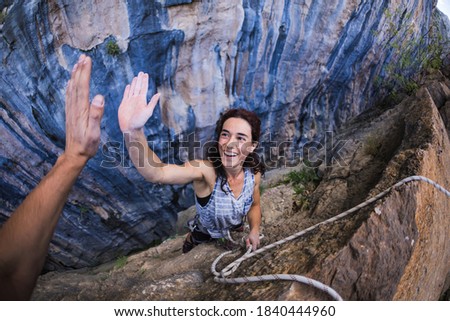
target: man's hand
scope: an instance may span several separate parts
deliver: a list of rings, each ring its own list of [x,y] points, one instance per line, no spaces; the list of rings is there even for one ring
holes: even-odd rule
[[[127,85],[124,91],[123,99],[118,111],[118,115],[120,128],[123,133],[141,130],[152,115],[155,107],[159,99],[160,94],[155,94],[147,105],[147,96],[149,76],[145,73],[141,72],[132,81],[131,85]]]
[[[82,55],[73,70],[68,86],[66,96],[66,145],[65,152],[59,158],[51,170],[25,199],[1,228],[0,233],[0,299],[17,300],[29,299],[44,264],[50,241],[69,193],[78,176],[89,158],[96,154],[100,138],[100,121],[103,114],[104,99],[101,95],[97,95],[89,107],[89,85],[92,62],[90,58]]]
[[[77,63],[72,70],[72,74],[67,87],[66,96],[66,146],[64,156],[77,165],[84,166],[87,161],[96,154],[100,140],[100,123],[104,110],[104,98],[100,95],[96,95],[93,100],[91,105],[89,105],[89,86],[92,64],[91,58],[84,55],[81,55]]]

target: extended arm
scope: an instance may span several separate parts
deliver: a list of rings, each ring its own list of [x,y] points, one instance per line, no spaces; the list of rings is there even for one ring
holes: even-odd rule
[[[199,181],[204,179],[203,172],[204,163],[200,161],[194,161],[188,162],[180,166],[171,164],[164,164],[148,145],[143,129],[146,122],[151,117],[159,99],[160,94],[155,94],[147,105],[147,96],[149,76],[145,73],[140,72],[138,76],[134,78],[131,84],[126,86],[121,104],[118,113],[120,127],[123,134],[130,158],[138,171],[145,179],[153,183],[172,184],[185,184],[194,181]]]
[[[66,148],[64,153],[60,156],[52,169],[14,212],[0,230],[0,299],[24,300],[29,298],[44,264],[49,244],[61,212],[71,188],[88,160],[97,152],[100,136],[100,121],[103,114],[103,96],[97,95],[94,99],[91,106],[89,106],[89,82],[92,63],[90,58],[82,55],[73,70],[66,93]]]
[[[260,228],[262,216],[261,214],[260,199],[260,186],[261,174],[257,173],[255,176],[255,186],[253,196],[253,203],[249,211],[248,216],[247,214],[250,227],[250,231],[248,236],[246,242],[247,247],[252,246],[252,249],[255,250],[259,247],[260,243],[259,237],[260,235]]]

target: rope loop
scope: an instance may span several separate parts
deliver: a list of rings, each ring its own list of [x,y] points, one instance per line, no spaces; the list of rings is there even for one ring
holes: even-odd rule
[[[450,198],[450,192],[440,185],[428,178],[421,176],[410,176],[400,181],[373,197],[331,218],[300,231],[292,235],[258,249],[252,252],[252,247],[248,248],[245,254],[228,265],[219,272],[216,269],[218,262],[225,256],[234,252],[228,251],[221,254],[215,259],[211,266],[211,271],[215,276],[214,281],[220,283],[234,284],[278,280],[282,280],[293,281],[306,284],[316,288],[326,293],[334,299],[340,301],[343,299],[334,289],[316,280],[299,275],[287,274],[277,274],[257,276],[233,278],[226,278],[236,271],[242,262],[252,257],[297,238],[321,226],[334,222],[371,204],[386,196],[390,192],[394,189],[397,189],[403,185],[410,182],[419,181],[428,183],[448,197]],[[232,238],[228,233],[229,238],[235,242]]]

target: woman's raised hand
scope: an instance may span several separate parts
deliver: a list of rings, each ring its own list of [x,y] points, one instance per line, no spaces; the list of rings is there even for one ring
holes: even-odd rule
[[[154,95],[147,105],[147,94],[149,77],[147,73],[140,72],[137,77],[133,79],[131,84],[127,85],[124,91],[123,98],[118,111],[119,124],[122,132],[130,132],[142,129],[152,114],[161,94],[158,93]]]

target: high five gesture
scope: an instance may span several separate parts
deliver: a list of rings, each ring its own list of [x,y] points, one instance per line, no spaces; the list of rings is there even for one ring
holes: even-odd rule
[[[124,95],[118,111],[119,124],[122,132],[129,132],[141,130],[152,114],[161,94],[155,94],[147,105],[147,96],[149,77],[147,73],[140,72],[137,77],[133,79],[131,84],[127,85],[124,91]]]

